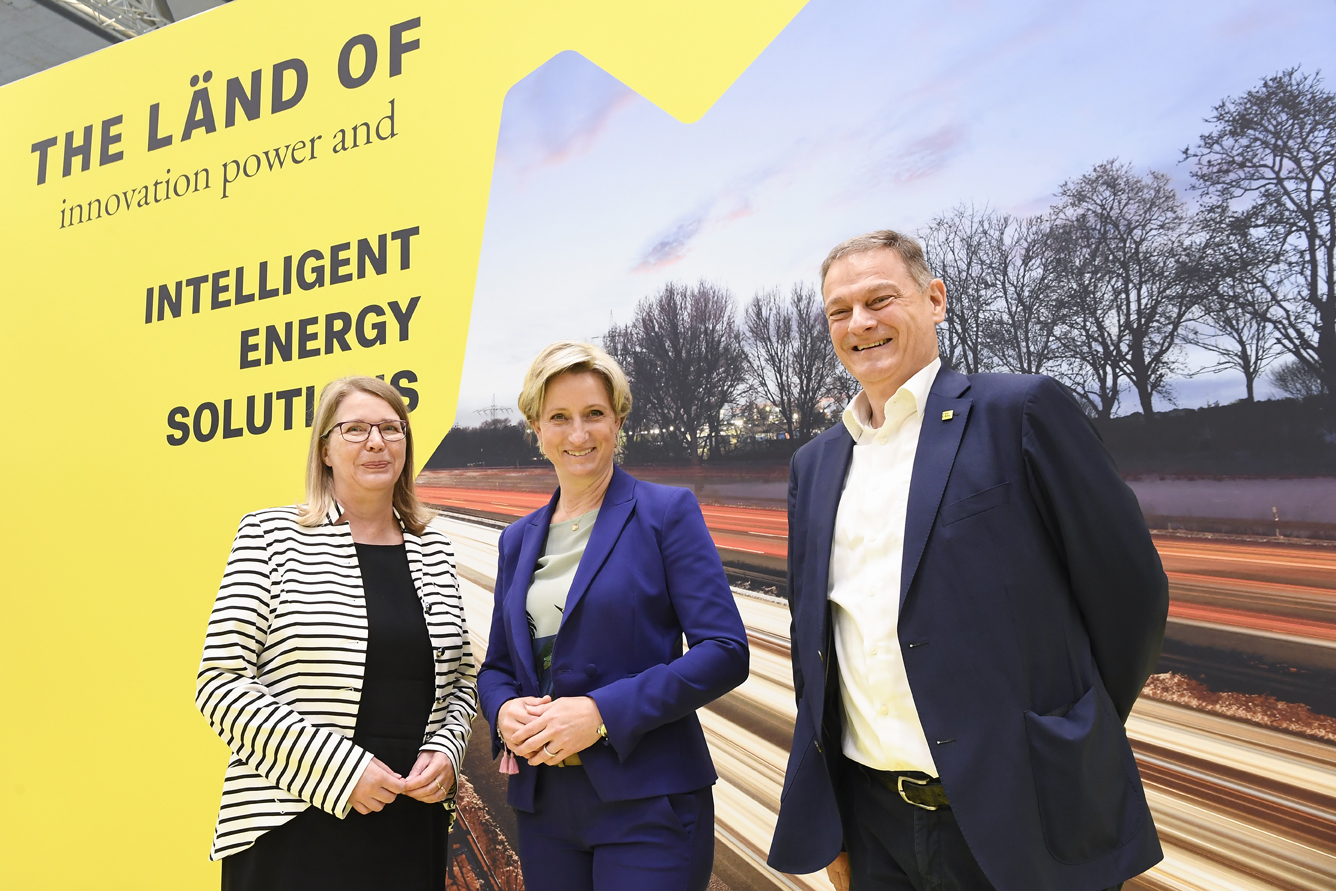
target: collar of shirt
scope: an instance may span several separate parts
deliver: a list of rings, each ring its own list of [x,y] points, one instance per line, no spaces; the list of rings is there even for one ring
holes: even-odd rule
[[[843,422],[856,443],[870,443],[885,444],[900,428],[911,415],[922,416],[931,387],[941,366],[940,358],[934,358],[930,363],[911,377],[886,403],[884,410],[884,423],[879,427],[871,427],[871,407],[866,391],[860,391],[848,405],[842,415]]]

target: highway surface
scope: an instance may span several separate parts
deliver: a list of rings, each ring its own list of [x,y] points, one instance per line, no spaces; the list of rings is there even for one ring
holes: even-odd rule
[[[1273,695],[1285,701],[1303,703],[1321,713],[1336,716],[1336,547],[1286,545],[1157,535],[1156,542],[1171,583],[1170,624],[1161,667],[1204,681],[1212,688]],[[787,520],[782,510],[703,504],[702,511],[735,585],[782,596],[785,592],[784,565],[787,543]],[[550,496],[543,492],[418,486],[422,499],[449,510],[508,522],[545,504]]]
[[[1126,887],[1170,891],[1250,891],[1336,888],[1336,746],[1144,698],[1135,709],[1128,726],[1166,854],[1164,863]],[[721,780],[716,789],[718,848],[715,874],[735,891],[759,889],[830,889],[823,876],[784,876],[763,865],[775,817],[795,712],[788,655],[788,613],[782,601],[767,592],[734,588],[752,647],[752,674],[745,684],[700,714]],[[1321,663],[1336,645],[1336,551],[1174,539],[1157,541],[1174,589],[1173,623],[1192,635],[1267,641],[1307,663]],[[492,608],[497,539],[501,523],[545,504],[548,496],[535,493],[418,488],[425,501],[477,518],[450,514],[436,521],[455,543],[470,632],[478,652],[484,652]],[[781,512],[706,505],[703,510],[721,551],[783,560],[786,528]]]

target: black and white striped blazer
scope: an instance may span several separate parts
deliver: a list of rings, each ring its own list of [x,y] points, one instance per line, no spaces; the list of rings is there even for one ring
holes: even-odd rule
[[[208,625],[196,693],[196,706],[234,754],[225,772],[221,804],[210,859],[216,860],[249,847],[257,838],[312,805],[342,818],[350,809],[350,794],[373,754],[352,743],[365,664],[367,623],[361,575],[349,525],[337,522],[342,509],[336,504],[319,527],[299,526],[296,505],[248,513],[241,521]],[[450,540],[431,526],[418,536],[403,530],[407,556],[434,649],[437,694],[421,749],[446,753],[458,778],[476,707],[475,674]]]

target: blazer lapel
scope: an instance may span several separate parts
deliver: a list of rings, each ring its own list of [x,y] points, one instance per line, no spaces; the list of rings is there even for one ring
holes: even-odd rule
[[[809,569],[803,584],[803,600],[799,604],[795,623],[800,637],[800,649],[810,654],[814,651],[822,654],[823,682],[808,684],[804,697],[813,696],[813,704],[809,714],[817,727],[821,727],[825,706],[825,668],[834,657],[834,652],[826,652],[830,610],[828,599],[830,562],[836,518],[845,479],[852,457],[854,442],[846,427],[840,422],[837,432],[823,444],[812,482],[808,491],[812,493],[807,515],[807,565]]]
[[[960,396],[970,387],[966,375],[944,368],[939,372],[928,397],[915,457],[908,500],[904,541],[900,597],[900,606],[902,610],[932,527],[968,421],[972,401]],[[942,418],[946,412],[952,412],[947,419]]]
[[[406,557],[419,599],[423,601],[422,547],[420,537],[412,532],[404,523],[402,517],[397,509],[392,509],[396,520],[400,527],[404,541]]]
[[[807,518],[809,567],[810,571],[804,587],[809,594],[807,610],[819,608],[817,613],[808,612],[806,618],[824,632],[825,603],[829,585],[829,568],[835,523],[844,482],[852,457],[854,442],[845,425],[839,423],[838,433],[824,443],[811,487],[812,497]]]
[[[635,505],[634,491],[635,479],[615,464],[613,475],[570,588],[563,614],[563,626],[566,617],[571,616],[598,572],[602,568],[632,513]]]
[[[409,565],[411,574],[419,600],[423,600],[423,589],[424,583],[422,569],[422,555],[421,538],[404,528],[403,533],[406,557]]]
[[[511,585],[505,596],[506,623],[510,636],[511,652],[526,673],[530,688],[536,692],[538,681],[533,655],[527,616],[527,595],[538,560],[544,546],[547,532],[559,493],[559,489],[553,495],[547,506],[540,510],[525,527],[521,547]]]

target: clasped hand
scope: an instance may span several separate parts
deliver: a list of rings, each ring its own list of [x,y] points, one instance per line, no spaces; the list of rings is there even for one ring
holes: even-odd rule
[[[599,739],[598,727],[603,723],[597,704],[588,696],[553,698],[546,697],[516,697],[504,703],[498,711],[498,729],[504,742],[516,756],[526,758],[530,765],[554,764],[589,747]]]
[[[350,803],[358,813],[366,814],[380,811],[400,794],[428,803],[439,803],[449,795],[455,784],[454,768],[448,757],[442,752],[426,751],[420,753],[408,777],[401,777],[375,756],[364,770],[350,797]]]

